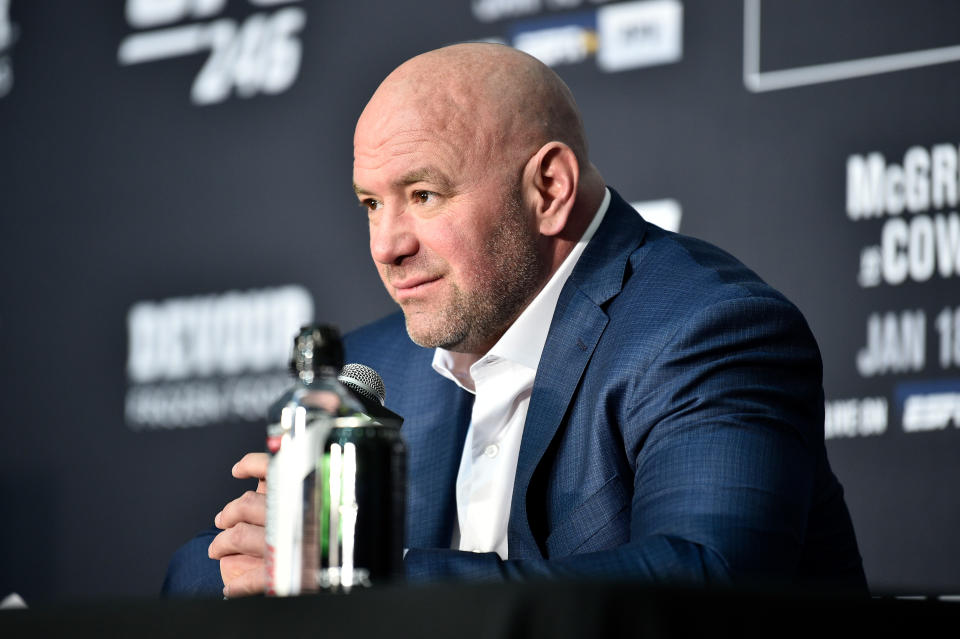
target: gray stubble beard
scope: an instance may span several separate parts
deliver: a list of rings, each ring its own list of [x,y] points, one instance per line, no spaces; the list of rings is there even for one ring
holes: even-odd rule
[[[500,206],[504,213],[496,233],[487,238],[483,248],[489,267],[479,275],[484,285],[478,290],[467,293],[455,285],[453,299],[448,307],[442,310],[438,327],[426,334],[415,334],[411,329],[410,316],[404,308],[408,334],[413,342],[427,348],[440,348],[460,352],[477,352],[481,346],[502,335],[532,299],[540,286],[541,272],[536,248],[537,234],[526,225],[523,215],[519,184]]]

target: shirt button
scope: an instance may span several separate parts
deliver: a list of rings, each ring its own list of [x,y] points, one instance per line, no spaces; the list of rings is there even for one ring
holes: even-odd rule
[[[489,444],[484,450],[484,455],[489,458],[493,458],[497,456],[499,449],[498,445],[494,444]]]

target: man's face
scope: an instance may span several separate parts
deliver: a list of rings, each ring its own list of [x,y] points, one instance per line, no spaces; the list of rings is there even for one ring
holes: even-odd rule
[[[419,345],[480,354],[491,347],[528,303],[540,284],[537,248],[538,236],[531,217],[524,212],[520,189],[520,166],[511,166],[489,150],[477,148],[482,127],[472,130],[469,136],[435,126],[436,117],[424,116],[409,108],[405,113],[383,108],[384,114],[363,114],[355,135],[354,184],[359,200],[368,209],[371,254],[387,291],[403,310],[409,335]]]

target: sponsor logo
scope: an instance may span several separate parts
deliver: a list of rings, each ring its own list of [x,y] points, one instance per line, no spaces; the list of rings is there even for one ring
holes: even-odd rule
[[[903,421],[903,428],[905,432],[913,432],[945,429],[952,421],[955,427],[960,426],[960,392],[952,393],[935,393],[923,395],[914,395],[907,397],[904,404]]]
[[[475,18],[482,22],[491,22],[503,19],[523,16],[538,13],[543,7],[543,0],[471,0],[471,10]],[[564,5],[579,4],[577,0],[572,2],[568,0]]]
[[[288,90],[298,78],[302,51],[299,35],[307,19],[303,8],[288,6],[270,10],[274,5],[289,5],[300,0],[248,0],[249,4],[260,10],[246,17],[242,22],[221,16],[226,6],[226,0],[127,0],[125,13],[128,25],[138,31],[125,37],[118,48],[118,61],[123,67],[209,52],[206,61],[195,78],[190,91],[191,102],[199,106],[223,102],[233,93],[242,99],[261,94],[273,95]],[[191,20],[188,24],[174,24]]]
[[[902,428],[905,433],[929,432],[946,429],[952,423],[954,428],[960,428],[960,379],[944,379],[900,384],[895,391],[898,406],[902,412]]]
[[[683,6],[679,0],[643,0],[606,5],[592,11],[567,12],[514,23],[511,27],[509,40],[513,46],[536,57],[549,66],[580,63],[594,56],[601,72],[616,72],[643,67],[678,62],[682,57],[682,26]],[[473,3],[474,15],[482,21],[533,14],[543,9],[539,2],[488,2]],[[548,2],[546,8],[567,9],[581,6],[579,0],[563,2]]]
[[[597,28],[599,45],[597,53],[597,64],[602,71],[612,72],[676,62],[682,58],[682,40],[683,7],[678,0],[641,1],[604,6],[597,11]]]
[[[544,19],[533,22],[519,23],[515,25],[512,37],[513,46],[537,58],[548,66],[577,63],[585,60],[597,50],[596,17],[594,13],[578,13]]]
[[[127,318],[129,345],[127,363],[128,388],[125,411],[126,421],[132,430],[197,426],[234,420],[256,420],[262,418],[266,408],[290,383],[287,369],[294,336],[298,328],[313,319],[313,303],[310,294],[299,285],[250,291],[139,302],[130,307]]]

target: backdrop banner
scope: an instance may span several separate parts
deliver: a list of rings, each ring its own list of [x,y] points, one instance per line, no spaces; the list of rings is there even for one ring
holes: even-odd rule
[[[881,594],[960,594],[960,504],[953,489],[960,484],[960,93],[960,4],[938,0],[808,0],[802,4],[753,0],[458,0],[315,2],[288,0],[132,0],[94,3],[63,0],[0,0],[0,283],[0,373],[3,384],[0,444],[0,597],[18,591],[28,603],[158,593],[170,554],[250,484],[231,479],[230,468],[244,452],[264,449],[263,409],[288,384],[285,368],[294,329],[314,318],[349,330],[393,311],[368,254],[366,218],[351,189],[352,139],[355,120],[380,80],[403,59],[437,46],[467,40],[497,41],[524,49],[553,67],[568,82],[584,113],[594,162],[612,186],[656,224],[713,242],[737,256],[800,306],[823,350],[827,445],[833,467],[845,488],[872,591]]]

